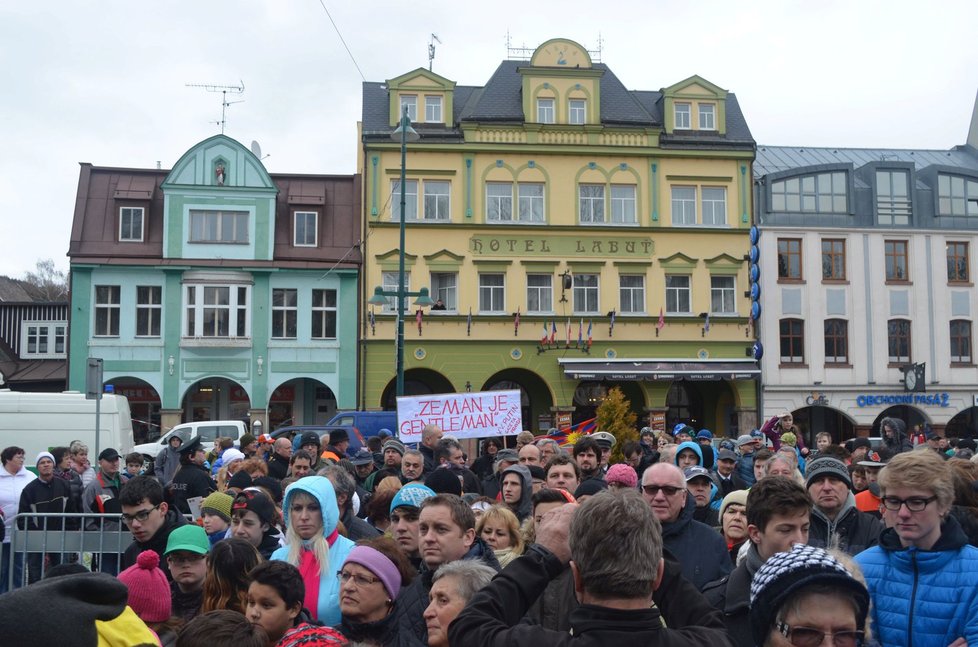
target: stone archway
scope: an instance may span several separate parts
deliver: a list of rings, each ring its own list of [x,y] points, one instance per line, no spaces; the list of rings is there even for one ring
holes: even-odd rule
[[[144,380],[133,377],[114,377],[106,383],[113,385],[114,393],[126,396],[129,404],[132,421],[134,444],[139,444],[155,441],[162,436],[161,417],[161,399],[159,394],[153,386]]]
[[[481,390],[485,391],[492,390],[518,389],[521,393],[522,414],[522,421],[523,429],[544,432],[553,425],[551,409],[553,405],[553,398],[548,385],[542,378],[532,371],[516,368],[511,368],[497,372],[485,381]],[[541,424],[545,418],[546,423],[545,427]]]
[[[182,397],[183,422],[218,420],[239,420],[249,424],[251,405],[251,397],[247,390],[238,383],[223,377],[209,377],[197,381],[188,388]]]
[[[457,391],[449,379],[439,372],[425,368],[408,369],[404,375],[404,395],[425,395],[445,393],[452,393]],[[396,411],[396,378],[390,380],[383,391],[379,405],[386,411]]]

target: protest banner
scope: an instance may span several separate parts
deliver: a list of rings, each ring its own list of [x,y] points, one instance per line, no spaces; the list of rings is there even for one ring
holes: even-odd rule
[[[402,442],[420,442],[423,428],[429,424],[437,425],[443,432],[458,439],[513,435],[522,431],[522,415],[520,390],[500,390],[483,392],[440,394],[420,396],[405,396],[397,398],[397,407],[399,431],[398,436]]]

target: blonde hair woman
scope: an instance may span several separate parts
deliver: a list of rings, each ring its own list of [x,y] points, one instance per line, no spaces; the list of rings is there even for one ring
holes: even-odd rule
[[[482,515],[477,524],[476,535],[481,538],[492,548],[497,559],[503,568],[517,557],[523,554],[525,547],[518,519],[514,513],[505,505],[493,505]]]

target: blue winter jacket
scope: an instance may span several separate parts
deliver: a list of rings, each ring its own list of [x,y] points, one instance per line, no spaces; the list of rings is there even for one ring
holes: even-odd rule
[[[946,647],[959,637],[964,637],[970,645],[978,645],[978,548],[972,547],[957,521],[949,516],[942,524],[940,538],[931,550],[903,547],[895,530],[888,528],[880,536],[879,545],[864,551],[855,557],[865,576],[873,603],[871,619],[874,635],[884,647]]]
[[[339,602],[339,586],[336,574],[354,546],[353,542],[342,536],[338,536],[329,551],[329,564],[320,564],[320,585],[318,597],[317,619],[326,626],[334,626],[340,623],[341,617]],[[292,497],[299,491],[306,492],[316,498],[320,505],[323,521],[323,532],[327,537],[336,529],[339,519],[339,512],[333,487],[328,478],[317,476],[309,476],[292,483],[286,490],[283,503],[283,512],[285,527],[289,527],[289,511]],[[272,553],[271,559],[287,561],[290,546],[283,546]]]

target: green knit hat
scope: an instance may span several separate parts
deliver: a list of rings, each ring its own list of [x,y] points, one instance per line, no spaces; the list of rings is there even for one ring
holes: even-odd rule
[[[225,522],[230,523],[233,497],[225,493],[216,491],[206,497],[201,504],[201,512],[207,512],[219,515]]]

